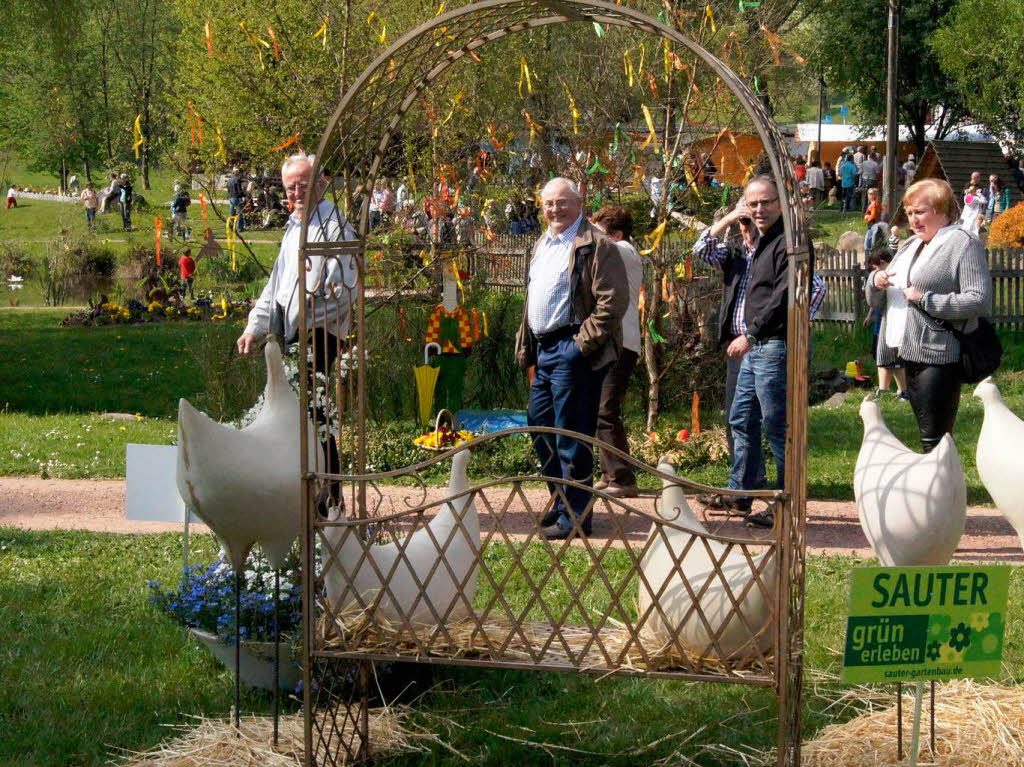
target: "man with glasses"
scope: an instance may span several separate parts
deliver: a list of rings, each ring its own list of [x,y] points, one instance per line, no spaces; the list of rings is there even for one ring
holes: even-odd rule
[[[701,234],[694,248],[695,255],[723,270],[723,294],[719,319],[719,344],[727,344],[727,419],[732,465],[728,487],[738,489],[757,489],[765,484],[764,464],[761,446],[762,424],[775,460],[778,488],[783,486],[785,470],[788,285],[788,260],[777,185],[770,176],[758,176],[749,182],[738,205]],[[739,511],[750,526],[770,527],[775,523],[770,511],[751,513],[751,498],[701,497],[707,505]],[[821,306],[825,290],[824,282],[815,275],[811,300],[812,312]],[[733,224],[739,224],[741,240],[730,242],[724,238]]]
[[[287,158],[282,166],[281,177],[291,212],[269,280],[250,312],[245,330],[237,340],[238,351],[242,354],[252,353],[257,342],[270,333],[278,334],[286,345],[299,339],[298,249],[306,196],[312,181],[314,156],[298,154]],[[353,257],[333,258],[325,264],[323,257],[314,256],[309,259],[306,271],[306,289],[312,299],[312,305],[307,313],[307,326],[309,330],[327,328],[330,335],[343,339],[348,333],[350,298],[349,291],[355,287],[356,269]],[[356,240],[355,232],[330,200],[321,197],[322,184],[317,184],[313,194],[314,208],[307,229],[307,242]],[[327,372],[334,360],[337,343],[318,344],[319,349],[326,348],[328,357],[316,366],[318,371]]]
[[[593,437],[596,431],[600,396],[604,376],[623,348],[621,321],[629,303],[628,281],[622,259],[613,243],[584,219],[580,195],[573,181],[557,177],[546,184],[541,193],[542,209],[548,228],[535,245],[529,268],[523,315],[515,346],[517,363],[524,369],[534,365],[527,416],[530,426],[556,427]],[[593,451],[590,444],[563,435],[537,434],[533,441],[545,477],[572,480],[587,487],[593,484]],[[542,536],[549,540],[567,539],[578,528],[581,534],[589,535],[593,524],[587,508],[592,494],[586,490],[548,483],[553,504],[542,520]]]

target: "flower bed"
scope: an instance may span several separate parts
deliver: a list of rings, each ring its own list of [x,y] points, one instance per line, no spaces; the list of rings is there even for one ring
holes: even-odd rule
[[[151,591],[150,602],[166,613],[176,622],[183,626],[213,634],[226,641],[233,641],[235,629],[235,574],[227,562],[217,562],[210,565],[195,564],[185,569],[181,582],[176,589],[167,590],[159,582],[151,581],[146,584]],[[243,576],[240,618],[240,635],[243,640],[271,641],[274,636],[274,604],[273,595],[274,573],[263,558],[252,556]],[[277,614],[282,635],[297,635],[301,627],[301,591],[298,575],[298,559],[294,551],[282,576],[280,599]]]
[[[203,297],[190,304],[174,301],[163,302],[154,300],[146,304],[133,299],[123,305],[108,301],[71,313],[61,321],[63,327],[87,327],[116,324],[138,324],[172,320],[199,321],[217,321],[229,319],[245,319],[253,304],[250,299],[235,301],[225,298],[216,301],[209,297]]]

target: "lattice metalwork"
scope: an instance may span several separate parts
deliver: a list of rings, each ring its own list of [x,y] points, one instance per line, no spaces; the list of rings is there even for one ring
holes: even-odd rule
[[[308,764],[331,765],[367,759],[372,750],[367,723],[369,663],[385,660],[654,676],[772,686],[779,699],[779,765],[799,764],[805,549],[805,479],[809,261],[795,178],[782,138],[754,92],[714,56],[676,30],[628,8],[607,2],[572,0],[487,0],[441,15],[405,35],[367,67],[344,96],[321,141],[313,178],[328,178],[307,193],[300,249],[299,327],[313,329],[299,339],[300,369],[308,371],[300,400],[310,420],[303,419],[303,534],[305,699]],[[715,72],[741,103],[763,143],[779,188],[790,260],[788,425],[785,491],[725,492],[752,496],[775,509],[776,527],[764,538],[710,534],[694,526],[677,499],[682,492],[713,490],[632,462],[670,485],[659,494],[660,513],[641,501],[624,501],[594,491],[587,507],[604,530],[601,538],[575,535],[575,544],[545,542],[539,536],[541,521],[555,499],[583,486],[570,481],[554,482],[543,502],[529,489],[539,476],[502,477],[440,493],[428,491],[422,473],[495,440],[525,438],[514,430],[475,440],[452,453],[395,472],[367,472],[368,367],[389,349],[369,345],[367,319],[398,296],[368,285],[369,194],[387,150],[408,111],[453,65],[482,46],[516,32],[572,21],[625,27],[658,36],[687,49]],[[381,484],[402,478],[413,485],[399,504],[381,491]],[[343,217],[351,216],[357,239],[346,239]],[[558,430],[530,429],[535,439]]]

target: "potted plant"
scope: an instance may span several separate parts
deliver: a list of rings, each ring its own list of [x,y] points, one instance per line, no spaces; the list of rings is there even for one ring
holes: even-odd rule
[[[235,573],[227,562],[220,561],[209,565],[195,564],[185,569],[180,585],[175,589],[165,589],[159,582],[151,581],[146,584],[151,591],[150,602],[166,613],[176,622],[188,628],[197,639],[211,650],[216,658],[233,671],[235,662]],[[249,686],[273,690],[274,623],[273,573],[263,557],[254,554],[244,574],[240,599],[240,679]],[[301,678],[301,671],[293,659],[293,647],[300,635],[302,612],[297,558],[293,552],[282,576],[277,617],[281,633],[279,685],[281,689],[294,689]]]

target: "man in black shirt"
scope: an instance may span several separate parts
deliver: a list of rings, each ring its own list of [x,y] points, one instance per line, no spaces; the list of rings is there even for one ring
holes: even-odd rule
[[[243,211],[245,190],[244,189],[244,182],[239,169],[236,165],[232,170],[232,174],[227,181],[227,190],[230,207],[230,216],[236,217],[235,230],[240,233],[244,231],[246,224]]]

